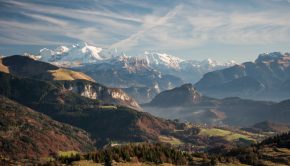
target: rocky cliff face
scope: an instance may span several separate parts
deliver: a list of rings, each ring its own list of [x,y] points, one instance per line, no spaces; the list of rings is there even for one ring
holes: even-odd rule
[[[131,96],[135,98],[138,102],[143,103],[150,101],[157,94],[162,91],[166,90],[171,89],[182,84],[182,80],[177,77],[170,75],[165,75],[157,71],[150,68],[146,65],[146,61],[135,58],[131,58],[121,57],[123,58],[122,62],[121,60],[111,64],[109,63],[95,64],[87,65],[82,67],[74,68],[74,69],[85,73],[90,76],[98,82],[105,85],[112,87],[121,88]]]
[[[121,90],[116,88],[108,88],[99,84],[87,81],[80,80],[76,80],[74,81],[62,81],[59,83],[63,84],[63,87],[65,91],[70,91],[91,99],[96,99],[100,100],[104,102],[104,104],[112,104],[125,106],[134,109],[138,110],[142,110],[137,101],[136,101],[131,97],[127,94]]]

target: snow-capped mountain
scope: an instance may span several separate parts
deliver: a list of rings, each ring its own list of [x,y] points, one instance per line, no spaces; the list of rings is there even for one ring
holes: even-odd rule
[[[49,62],[59,66],[64,66],[68,67],[81,65],[91,63],[95,63],[113,58],[119,56],[123,55],[123,53],[118,53],[118,51],[117,50],[113,50],[92,46],[85,42],[79,42],[81,43],[74,44],[71,46],[58,46],[57,48],[53,49],[49,49],[45,48],[41,49],[39,54],[41,62],[42,61]]]
[[[142,55],[138,55],[139,59],[145,59],[149,67],[159,70],[160,70],[165,73],[171,70],[174,71],[182,71],[187,70],[192,68],[197,69],[208,70],[206,69],[213,70],[218,69],[235,65],[237,63],[234,61],[229,61],[223,64],[211,59],[210,58],[202,61],[190,60],[181,59],[181,58],[171,55],[165,54],[167,53],[154,52],[150,52],[144,51],[146,52]]]
[[[181,70],[186,70],[189,68],[201,68],[199,69],[210,68],[215,69],[215,68],[232,66],[232,65],[236,64],[233,60],[223,64],[211,59],[207,59],[203,61],[187,60],[171,55],[154,51],[150,52],[146,51],[142,54],[137,56],[128,56],[123,53],[115,49],[108,49],[104,48],[96,47],[85,42],[81,42],[70,46],[59,46],[54,49],[49,49],[45,48],[41,49],[39,55],[33,57],[42,61],[53,63],[59,66],[64,66],[69,67],[88,64],[93,63],[98,63],[102,62],[113,63],[122,62],[128,63],[128,66],[132,67],[132,65],[145,65],[154,69],[163,71],[169,70],[173,70],[177,71]]]
[[[113,49],[99,48],[84,42],[80,42],[71,46],[60,46],[54,49],[43,48],[38,55],[34,55],[27,54],[27,56],[32,56],[36,59],[54,64],[62,67],[73,68],[87,74],[98,82],[108,86],[123,88],[131,95],[136,98],[141,103],[150,101],[157,93],[166,90],[171,89],[184,83],[194,83],[201,79],[203,74],[212,71],[228,67],[234,65],[236,62],[231,62],[223,64],[211,59],[207,59],[203,61],[188,60],[164,53],[153,51],[149,52],[147,51],[140,55],[134,56],[128,56],[123,53]]]
[[[194,83],[200,79],[201,79],[202,75],[208,72],[216,70],[221,69],[235,65],[237,63],[234,61],[230,61],[223,64],[211,59],[207,59],[202,61],[191,60],[187,60],[176,57],[165,53],[153,52],[146,52],[142,55],[139,55],[138,58],[141,59],[145,59],[146,62],[148,66],[163,73],[164,74],[168,74],[176,76],[180,78],[185,82]]]
[[[146,59],[140,57],[132,56],[134,57],[128,56],[124,54],[113,58],[106,62],[104,63],[109,63],[114,65],[115,66],[120,66],[121,68],[125,68],[128,72],[133,73],[140,72],[144,72],[146,70],[152,70],[152,69],[149,65],[147,60],[146,62]]]
[[[155,51],[150,52],[146,51],[142,54],[137,56],[128,56],[123,53],[115,49],[109,49],[96,47],[85,42],[81,42],[70,46],[60,46],[54,49],[49,49],[45,48],[41,49],[39,55],[35,56],[34,57],[43,61],[51,63],[63,67],[68,67],[85,66],[89,64],[99,64],[98,69],[108,70],[112,66],[119,66],[126,69],[130,73],[143,72],[149,68],[155,70],[164,74],[169,74],[181,78],[183,82],[194,83],[201,79],[202,75],[208,72],[232,66],[236,64],[233,60],[225,63],[220,63],[216,61],[211,59],[207,59],[202,61],[191,60],[187,60],[168,54]]]
[[[181,66],[180,65],[181,62],[186,61],[182,59],[171,55],[169,55],[165,53],[154,52],[150,52],[144,51],[146,52],[142,55],[139,55],[140,60],[141,59],[145,59],[150,67],[155,68],[164,67],[168,69],[171,69],[180,70]]]

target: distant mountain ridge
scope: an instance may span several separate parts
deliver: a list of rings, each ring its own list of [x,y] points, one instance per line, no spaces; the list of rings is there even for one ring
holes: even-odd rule
[[[222,98],[225,97],[237,96],[245,98],[257,99],[262,100],[272,100],[276,101],[283,100],[290,98],[290,58],[290,54],[288,53],[283,54],[278,52],[271,53],[262,54],[253,62],[246,62],[240,65],[236,65],[228,68],[207,73],[203,77],[200,81],[195,84],[196,88],[201,92],[209,96]]]

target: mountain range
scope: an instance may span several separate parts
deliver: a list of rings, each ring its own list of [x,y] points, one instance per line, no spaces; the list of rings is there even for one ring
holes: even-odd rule
[[[231,61],[227,63],[221,64],[213,60],[209,59],[203,61],[187,60],[164,53],[154,51],[146,52],[142,55],[134,56],[128,56],[118,50],[106,49],[95,47],[84,42],[68,46],[60,46],[55,49],[41,49],[38,56],[28,55],[40,60],[58,65],[76,69],[87,74],[100,83],[113,87],[121,88],[134,98],[140,103],[146,103],[152,100],[154,96],[163,91],[168,90],[186,83],[193,83],[198,90],[205,95],[220,98],[237,96],[238,97],[260,100],[269,100],[280,101],[289,98],[289,89],[290,85],[289,66],[290,54],[277,52],[267,53],[260,54],[254,62],[247,62],[240,64]]]
[[[197,82],[202,76],[205,73],[219,69],[225,68],[237,64],[233,61],[221,64],[216,61],[209,59],[203,61],[187,60],[163,53],[154,51],[148,52],[146,51],[143,55],[133,56],[128,56],[118,50],[99,48],[83,42],[69,46],[60,46],[54,49],[43,48],[38,55],[26,54],[27,56],[62,67],[71,68],[86,73],[99,83],[112,87],[122,88],[130,95],[135,98],[138,102],[143,103],[149,102],[155,96],[162,91],[174,88],[188,82],[193,83]]]
[[[80,42],[71,46],[59,46],[54,49],[49,49],[45,48],[41,49],[38,55],[33,55],[26,53],[27,56],[30,56],[36,59],[54,64],[58,66],[69,67],[89,64],[94,63],[110,62],[113,63],[117,61],[125,61],[123,60],[131,61],[131,57],[133,62],[136,61],[135,58],[143,62],[142,64],[153,69],[158,70],[167,74],[172,71],[185,70],[192,68],[202,70],[206,70],[203,72],[207,72],[211,70],[215,70],[219,68],[227,67],[236,64],[233,60],[223,64],[211,59],[207,59],[203,61],[189,60],[182,59],[178,57],[155,51],[145,51],[143,55],[131,56],[127,56],[124,52],[120,52],[116,49],[111,49],[96,47],[85,42]],[[134,64],[136,68],[139,64],[135,64]],[[133,65],[129,67],[134,67]]]

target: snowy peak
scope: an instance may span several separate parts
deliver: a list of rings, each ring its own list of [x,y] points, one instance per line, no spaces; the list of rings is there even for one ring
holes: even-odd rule
[[[80,43],[73,45],[72,46],[69,50],[70,57],[68,56],[67,55],[67,59],[71,59],[72,57],[78,59],[83,59],[84,61],[84,63],[88,63],[93,62],[97,60],[101,60],[106,57],[101,56],[100,53],[102,50],[102,48],[100,48],[88,45],[86,42],[80,42]],[[81,55],[83,56],[80,56]]]
[[[56,53],[60,54],[65,53],[69,51],[69,48],[65,46],[59,46],[55,49]]]
[[[120,54],[115,50],[110,50],[97,47],[91,45],[85,42],[79,42],[81,43],[74,44],[71,46],[58,46],[57,48],[53,49],[49,49],[45,48],[41,49],[39,54],[41,57],[40,61],[41,60],[47,62],[53,63],[59,66],[71,66],[80,65],[88,63],[94,63],[100,61],[109,59],[115,56],[117,56]]]
[[[146,51],[142,57],[145,58],[149,65],[153,67],[156,66],[161,65],[159,66],[164,66],[169,68],[180,69],[180,63],[184,61],[184,60],[174,56],[169,55],[164,53],[152,52],[148,52]]]
[[[232,60],[231,60],[224,63],[225,66],[230,66],[228,67],[233,66],[238,64],[236,61]]]
[[[218,68],[229,67],[234,65],[238,63],[232,60],[227,62],[223,64],[218,62],[218,61],[210,59],[211,58],[202,61],[190,60],[185,60],[175,56],[169,55],[164,53],[152,52],[145,52],[144,55],[138,56],[145,59],[150,67],[155,68],[162,71],[169,69],[177,71],[182,70],[186,70],[192,68],[213,69]]]
[[[150,68],[147,61],[143,58],[139,57],[133,57],[124,55],[120,55],[120,56],[115,57],[108,61],[105,61],[116,66],[117,65],[121,65],[123,69],[124,68],[126,69],[130,72],[135,72],[147,70]]]
[[[224,63],[221,63],[215,60],[213,60],[209,58],[205,60],[200,62],[200,65],[203,67],[213,67],[211,68],[220,67],[229,67],[237,64],[238,63],[233,60],[228,61]]]
[[[203,66],[209,66],[214,67],[220,65],[216,60],[213,60],[209,58],[210,59],[208,59],[201,61],[200,65],[201,64]]]

